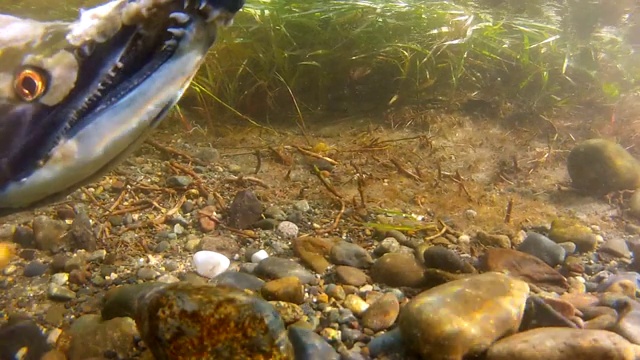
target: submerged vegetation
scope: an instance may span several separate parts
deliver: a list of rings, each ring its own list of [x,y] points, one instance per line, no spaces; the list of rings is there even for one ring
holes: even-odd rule
[[[477,101],[496,109],[515,109],[542,113],[562,106],[573,105],[613,104],[620,95],[634,90],[640,71],[634,48],[640,13],[632,0],[589,0],[523,1],[519,0],[399,1],[325,1],[251,0],[230,30],[223,32],[221,40],[199,73],[184,103],[195,104],[209,115],[214,111],[254,119],[283,119],[283,114],[300,115],[311,110],[339,111],[350,113],[410,104],[457,107]]]

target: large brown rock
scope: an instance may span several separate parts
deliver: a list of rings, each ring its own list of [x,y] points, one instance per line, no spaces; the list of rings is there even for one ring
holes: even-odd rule
[[[500,273],[491,272],[454,281],[435,287],[421,293],[404,306],[400,313],[398,325],[406,346],[418,353],[425,359],[439,360],[460,359],[467,355],[481,354],[496,340],[519,329],[530,287],[525,282]]]

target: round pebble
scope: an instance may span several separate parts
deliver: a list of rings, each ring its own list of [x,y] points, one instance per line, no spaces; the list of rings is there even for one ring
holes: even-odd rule
[[[278,225],[277,230],[277,232],[283,236],[285,238],[293,238],[297,237],[299,230],[297,225],[289,221],[283,221]]]
[[[258,263],[270,256],[269,255],[265,250],[259,250],[251,255],[251,262],[256,263]]]
[[[193,256],[193,262],[198,274],[204,277],[213,278],[227,270],[230,265],[230,260],[222,254],[211,251],[198,251]]]

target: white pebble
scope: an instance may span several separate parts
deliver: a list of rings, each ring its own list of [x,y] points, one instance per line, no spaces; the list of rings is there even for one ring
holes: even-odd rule
[[[59,337],[62,333],[62,330],[58,328],[55,328],[50,331],[49,332],[47,336],[47,343],[50,345],[55,346]]]
[[[458,237],[457,241],[458,245],[469,245],[471,240],[470,236],[468,235],[462,235]]]
[[[264,250],[260,250],[251,255],[251,262],[254,263],[258,263],[267,258],[268,257],[269,257],[268,253]]]
[[[60,286],[64,285],[67,283],[69,276],[69,274],[67,273],[55,273],[57,274],[53,274],[51,278],[51,283],[53,283]]]
[[[478,213],[474,210],[472,209],[468,209],[464,211],[464,215],[468,220],[472,220],[476,218],[477,214]]]
[[[278,225],[277,230],[283,237],[288,238],[293,238],[297,237],[298,233],[299,230],[297,225],[291,222],[287,221],[283,221]]]
[[[230,260],[224,255],[216,252],[210,251],[198,251],[193,256],[193,262],[197,273],[202,276],[209,278],[213,278],[222,273],[228,269],[230,265]]]

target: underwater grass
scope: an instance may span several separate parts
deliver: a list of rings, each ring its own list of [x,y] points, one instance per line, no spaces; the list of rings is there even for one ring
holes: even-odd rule
[[[248,2],[232,28],[226,30],[199,73],[187,98],[202,109],[209,119],[231,114],[249,119],[268,120],[296,119],[301,125],[304,112],[322,110],[348,113],[405,104],[425,104],[435,101],[454,106],[470,98],[478,98],[501,105],[509,104],[518,108],[542,112],[585,101],[613,102],[620,93],[632,89],[639,74],[636,59],[630,60],[631,49],[615,31],[598,31],[596,26],[588,29],[589,35],[582,34],[568,22],[572,14],[594,2],[576,0],[561,2],[532,1],[523,7],[518,0],[486,5],[491,1],[394,1],[306,1],[264,0]],[[583,15],[574,18],[583,22]]]

